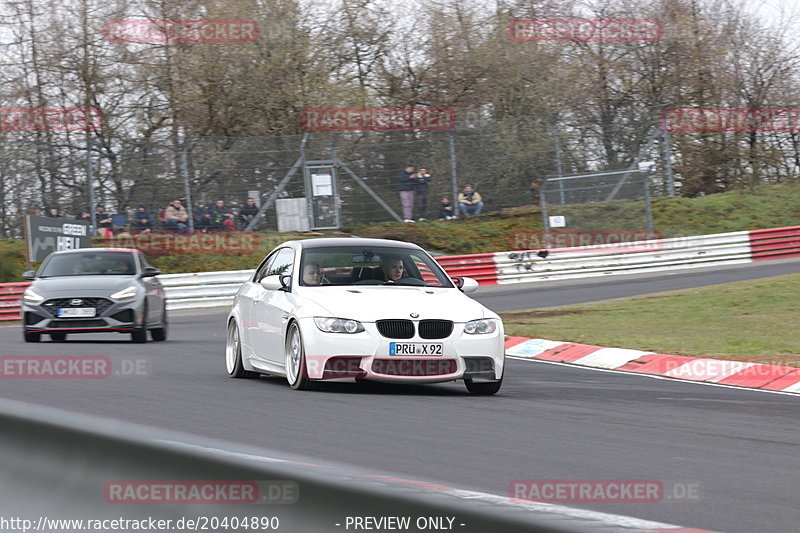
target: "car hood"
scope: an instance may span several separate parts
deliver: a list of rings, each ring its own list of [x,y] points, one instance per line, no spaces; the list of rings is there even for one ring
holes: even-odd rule
[[[77,296],[96,297],[107,296],[137,283],[137,276],[103,275],[95,276],[70,276],[47,278],[39,278],[34,281],[31,287],[36,293],[44,297],[55,297],[73,294]]]
[[[465,322],[479,318],[496,317],[496,315],[458,290],[452,289],[416,287],[360,286],[332,287],[300,287],[303,297],[326,310],[329,316],[354,319],[363,322],[372,322],[382,319],[412,318],[411,313],[419,314],[418,319],[447,319],[456,322]]]

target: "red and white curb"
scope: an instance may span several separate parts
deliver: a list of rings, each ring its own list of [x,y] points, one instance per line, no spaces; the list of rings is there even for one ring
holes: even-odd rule
[[[505,343],[506,355],[543,361],[558,362],[603,369],[659,376],[674,379],[800,394],[800,368],[787,366],[662,354],[636,350],[606,347],[523,337],[507,336]]]

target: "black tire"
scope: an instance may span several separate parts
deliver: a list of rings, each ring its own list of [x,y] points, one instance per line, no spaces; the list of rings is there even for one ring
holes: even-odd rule
[[[41,333],[35,332],[23,332],[23,334],[25,342],[40,342],[41,338]]]
[[[133,343],[145,343],[147,340],[148,331],[147,322],[147,308],[145,307],[142,317],[142,322],[140,327],[134,329],[131,333],[131,339]]]
[[[474,382],[470,379],[465,379],[464,382],[466,387],[470,394],[475,395],[494,395],[499,391],[502,385],[502,377],[500,380],[491,382]]]
[[[319,388],[319,382],[309,379],[307,369],[305,353],[302,337],[299,327],[295,321],[289,327],[285,344],[286,377],[291,388],[295,390],[315,390]],[[290,376],[289,367],[290,350],[294,353],[294,347],[293,343],[296,334],[298,353],[295,355],[299,358],[298,365],[298,369],[295,376]]]
[[[161,327],[150,330],[151,337],[153,341],[165,341],[168,336],[168,321],[166,312],[166,308],[164,308],[162,316],[163,316],[163,319]]]
[[[50,333],[50,336],[53,341],[57,342],[61,342],[65,341],[67,337],[67,333],[63,332],[59,332],[55,333]]]
[[[226,339],[226,364],[229,377],[236,378],[251,379],[258,378],[260,374],[258,372],[248,371],[244,369],[242,360],[238,329],[234,320],[231,320],[228,326],[228,335]],[[232,360],[232,364],[228,365],[229,355]]]

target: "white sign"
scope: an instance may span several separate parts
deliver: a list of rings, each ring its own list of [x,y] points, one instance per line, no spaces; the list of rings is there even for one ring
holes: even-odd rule
[[[549,226],[552,228],[558,228],[565,227],[566,223],[565,216],[549,216]]]
[[[332,175],[325,173],[327,174],[311,174],[312,181],[313,193],[314,196],[333,196],[332,179]]]

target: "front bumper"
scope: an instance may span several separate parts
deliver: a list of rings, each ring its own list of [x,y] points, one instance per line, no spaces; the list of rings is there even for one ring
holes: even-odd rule
[[[31,304],[23,301],[21,306],[23,326],[24,331],[28,333],[49,333],[53,332],[76,333],[109,332],[128,333],[142,326],[143,304],[141,298],[135,298],[129,301],[116,301],[106,298],[88,298],[77,295],[71,298],[48,299],[40,304]],[[48,305],[57,300],[69,300],[73,298],[92,301],[96,310],[95,316],[91,317],[69,318],[59,318],[56,313],[59,303]]]
[[[354,334],[324,333],[317,328],[312,319],[304,319],[299,321],[304,343],[309,378],[321,380],[353,378],[386,382],[407,382],[430,383],[467,379],[478,381],[495,381],[501,379],[504,371],[504,332],[501,324],[493,334],[471,335],[463,333],[463,324],[456,324],[449,337],[441,339],[424,339],[417,336],[407,339],[394,339],[381,336],[374,323],[363,323],[365,331]],[[424,343],[441,342],[443,346],[443,356],[407,356],[389,355],[389,343],[394,341]]]

